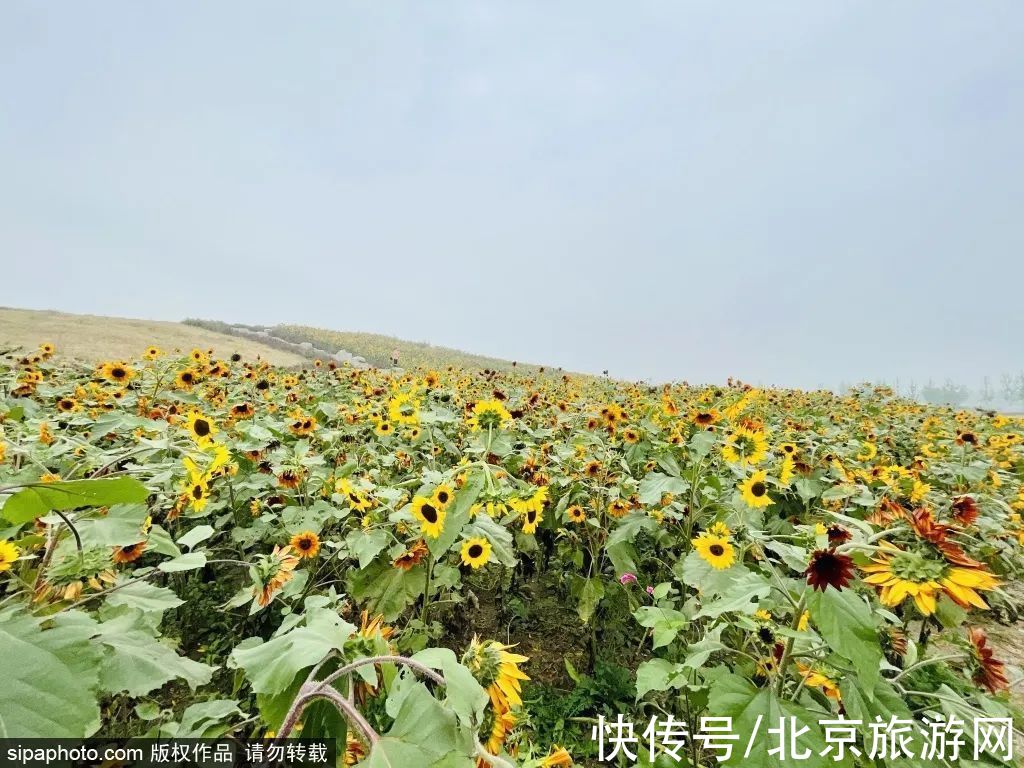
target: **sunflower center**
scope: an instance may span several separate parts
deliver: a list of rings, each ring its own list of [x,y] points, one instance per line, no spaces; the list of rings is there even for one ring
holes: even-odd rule
[[[762,482],[759,481],[754,483],[751,487],[751,492],[755,497],[759,497],[763,496],[766,492],[766,485]]]
[[[200,437],[207,437],[210,433],[210,424],[204,419],[199,418],[195,420],[193,430],[196,435]]]
[[[474,559],[479,557],[483,554],[483,549],[481,545],[477,544],[474,544],[469,547],[468,552],[469,557]]]
[[[709,551],[714,557],[719,557],[723,555],[725,551],[724,547],[720,544],[713,544],[709,547]]]
[[[421,510],[421,514],[428,523],[433,524],[437,522],[438,516],[437,511],[431,504],[424,504]]]
[[[306,551],[312,548],[313,544],[312,540],[309,538],[302,538],[298,543],[300,549]]]
[[[193,486],[192,491],[192,497],[197,500],[203,498],[203,488],[198,484]]]

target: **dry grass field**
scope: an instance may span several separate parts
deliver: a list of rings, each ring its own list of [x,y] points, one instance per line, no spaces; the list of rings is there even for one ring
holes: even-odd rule
[[[51,342],[56,346],[58,356],[92,362],[100,360],[136,357],[148,346],[154,344],[168,351],[212,348],[219,357],[237,352],[247,359],[259,357],[276,365],[293,365],[303,363],[305,358],[248,339],[235,337],[180,323],[72,314],[59,312],[0,308],[0,348],[20,347],[33,351],[40,343]]]

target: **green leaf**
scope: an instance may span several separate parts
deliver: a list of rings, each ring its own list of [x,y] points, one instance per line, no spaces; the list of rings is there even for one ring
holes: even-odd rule
[[[404,610],[422,596],[425,587],[426,571],[422,565],[406,570],[393,567],[389,559],[384,558],[376,561],[367,568],[350,572],[348,580],[348,591],[358,601],[365,602],[370,613],[382,613],[386,621],[391,622],[398,618]]]
[[[191,552],[170,560],[162,562],[157,566],[159,570],[168,573],[179,572],[199,569],[205,566],[207,560],[205,552],[200,551],[198,552]]]
[[[726,586],[716,593],[709,590],[701,595],[705,597],[717,595],[713,601],[705,603],[696,616],[700,617],[716,617],[727,612],[738,612],[751,615],[758,609],[758,601],[767,597],[771,591],[771,585],[765,577],[748,570],[738,570],[733,578]],[[728,569],[725,573],[734,569]]]
[[[902,698],[888,681],[879,678],[871,691],[867,691],[859,679],[851,677],[845,677],[839,681],[840,692],[848,718],[861,720],[865,725],[875,721],[876,717],[888,723],[893,717],[905,720],[913,719],[913,715]],[[922,768],[936,765],[931,761],[904,758],[886,762],[887,768]],[[920,733],[915,728],[908,735],[912,751],[915,755],[920,755],[923,742]]]
[[[675,609],[652,606],[642,606],[633,614],[640,625],[653,630],[653,643],[652,648],[656,649],[670,644],[676,637],[678,633],[689,625],[689,621],[685,614]]]
[[[145,486],[134,478],[120,477],[81,480],[34,485],[22,489],[8,498],[2,509],[2,516],[13,523],[25,523],[54,510],[65,511],[85,507],[111,506],[117,504],[143,503],[147,500],[149,493]]]
[[[99,641],[106,647],[100,667],[100,688],[109,693],[127,692],[130,696],[142,696],[177,678],[184,679],[192,690],[209,682],[216,668],[178,655],[170,646],[160,642],[143,629],[137,629],[131,613],[127,612],[100,625]]]
[[[356,529],[351,532],[346,539],[350,552],[358,558],[360,570],[367,568],[373,560],[387,545],[390,539],[390,535],[386,530],[378,529],[367,531]]]
[[[417,682],[405,691],[394,722],[386,736],[404,744],[415,745],[421,755],[412,765],[421,765],[428,760],[435,760],[453,751],[468,755],[473,753],[472,733],[468,729],[460,727],[454,713],[440,704],[428,691],[422,683]]]
[[[215,530],[212,526],[206,525],[198,525],[191,529],[177,540],[177,544],[188,549],[192,549],[198,544],[208,539],[214,534]]]
[[[476,680],[470,671],[458,661],[453,651],[445,648],[430,648],[419,652],[410,658],[432,668],[441,670],[446,682],[445,693],[447,702],[464,723],[480,722],[488,699],[487,692]]]
[[[822,592],[814,590],[809,597],[807,605],[814,626],[831,649],[851,662],[857,670],[862,690],[870,698],[875,685],[880,677],[880,666],[883,656],[877,630],[877,623],[868,605],[857,593],[850,589],[840,591],[833,588],[828,588]]]
[[[27,615],[9,612],[0,615],[0,678],[3,682],[3,693],[0,697],[0,736],[24,738],[84,737],[92,734],[100,727],[100,710],[93,692],[97,680],[96,666],[98,656],[87,638],[74,631],[41,630],[36,619]],[[77,668],[65,658],[76,654],[81,668]],[[56,631],[58,637],[47,637]]]
[[[593,577],[583,580],[579,589],[578,600],[578,614],[581,620],[584,624],[588,623],[605,594],[605,587],[603,582],[600,577]]]
[[[635,562],[636,554],[633,543],[641,530],[656,531],[658,527],[657,522],[647,514],[641,513],[632,513],[620,521],[610,534],[606,546],[606,551],[613,565],[616,575],[621,576],[624,572],[637,572],[637,567]]]
[[[687,684],[687,677],[682,674],[683,666],[660,658],[656,658],[645,662],[638,667],[636,674],[636,698],[639,699],[651,691],[663,691],[673,688],[680,688]]]
[[[306,613],[304,625],[294,627],[268,641],[244,648],[236,647],[230,656],[233,663],[244,670],[254,692],[271,695],[279,693],[292,684],[299,672],[318,663],[332,650],[340,652],[355,630],[354,626],[343,620],[333,611],[328,609],[317,609]]]
[[[665,494],[679,495],[689,490],[690,485],[686,480],[656,472],[651,472],[644,477],[640,484],[638,493],[641,504],[649,506],[658,505]]]
[[[818,768],[843,764],[832,761],[832,755],[820,756],[827,745],[818,724],[819,717],[798,704],[778,698],[771,688],[760,689],[741,676],[726,672],[711,677],[708,711],[717,717],[733,717],[731,732],[739,735],[729,760],[717,764],[723,766],[742,766],[746,768],[789,768],[796,765]],[[768,728],[779,728],[780,718],[785,718],[786,736],[782,741],[786,755],[768,753],[780,746],[778,735],[768,735]],[[791,755],[789,734],[801,731],[805,726],[808,730],[797,738],[796,748],[803,760]],[[754,741],[749,754],[745,756],[746,748],[753,736]],[[811,753],[804,757],[804,750]]]
[[[124,546],[140,542],[147,538],[142,532],[142,526],[148,513],[146,504],[125,504],[112,506],[105,515],[87,520],[82,520],[76,523],[85,547],[115,547]]]
[[[179,725],[174,735],[175,738],[216,738],[224,734],[231,726],[231,722],[242,718],[246,715],[240,710],[236,701],[228,699],[216,699],[191,705],[184,711]]]
[[[150,613],[160,613],[177,607],[185,603],[172,590],[154,585],[144,581],[137,581],[112,592],[106,599],[106,603],[111,606],[126,606]]]

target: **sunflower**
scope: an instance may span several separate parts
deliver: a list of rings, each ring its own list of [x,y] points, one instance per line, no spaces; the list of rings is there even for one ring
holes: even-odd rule
[[[480,641],[475,635],[462,659],[462,664],[470,670],[474,677],[488,692],[492,704],[496,710],[506,711],[522,705],[521,692],[521,681],[531,679],[519,669],[519,665],[528,661],[528,657],[508,652],[512,646],[504,645],[494,640]]]
[[[699,556],[717,570],[728,569],[735,561],[735,550],[727,537],[705,532],[691,541]]]
[[[317,426],[317,420],[313,417],[298,414],[289,425],[289,429],[292,434],[300,437],[307,436],[313,433]]]
[[[627,501],[620,499],[616,499],[609,503],[607,511],[610,516],[616,518],[624,517],[629,511],[630,507]]]
[[[390,421],[399,425],[416,425],[419,421],[419,412],[420,400],[408,393],[397,393],[388,403],[388,416]]]
[[[954,520],[960,525],[964,527],[970,526],[979,516],[979,509],[974,499],[970,496],[959,496],[953,500],[951,513]]]
[[[187,368],[178,372],[175,378],[175,385],[178,389],[189,390],[200,381],[200,376],[198,372],[191,368]]]
[[[18,547],[7,540],[0,540],[0,572],[9,570],[14,562],[17,561],[20,555],[20,551]]]
[[[185,494],[192,509],[196,512],[201,512],[206,506],[210,497],[210,489],[206,478],[202,476],[191,476],[185,488]]]
[[[539,523],[543,521],[543,514],[535,508],[531,507],[525,511],[523,518],[523,524],[522,529],[523,533],[531,535],[535,533]]]
[[[113,560],[117,563],[127,563],[135,561],[142,555],[146,548],[146,541],[130,544],[125,546],[115,547],[113,553]]]
[[[360,512],[365,512],[373,507],[373,501],[366,493],[358,489],[345,478],[339,478],[335,484],[335,493],[344,496],[348,504],[351,509]]]
[[[254,596],[261,607],[268,605],[277,591],[293,577],[293,572],[300,559],[292,553],[290,546],[281,547],[275,546],[273,552],[269,555],[261,555],[256,565],[257,582],[253,589]]]
[[[486,750],[489,754],[496,755],[500,752],[509,734],[517,723],[517,717],[506,707],[493,707],[487,714],[481,730],[481,736],[486,738],[484,745]],[[487,768],[491,764],[479,757],[476,764],[477,768]]]
[[[820,688],[826,697],[838,702],[841,700],[841,696],[838,684],[834,679],[824,673],[802,663],[797,660],[796,664],[804,680],[804,685],[811,688]]]
[[[432,495],[432,499],[442,508],[446,508],[454,497],[453,491],[447,484],[441,484],[436,487]]]
[[[100,372],[103,377],[115,383],[121,384],[125,384],[135,376],[135,371],[126,363],[117,361],[115,362],[106,362],[101,365]]]
[[[186,428],[196,444],[202,447],[209,445],[212,441],[214,435],[219,431],[214,421],[210,418],[198,411],[192,411],[186,416],[187,421]]]
[[[466,540],[463,544],[461,550],[462,563],[474,569],[477,569],[487,564],[491,555],[492,547],[490,543],[486,538],[480,537],[476,537]]]
[[[767,493],[766,478],[768,473],[764,470],[756,471],[740,484],[741,495],[745,503],[752,508],[762,508],[770,505],[774,503]]]
[[[586,522],[587,518],[586,514],[583,508],[579,505],[570,505],[566,510],[566,515],[570,521],[576,524],[582,524]]]
[[[292,489],[297,489],[304,479],[305,474],[302,468],[297,469],[289,468],[284,468],[277,477],[278,484],[282,487]]]
[[[499,429],[512,420],[512,415],[498,399],[477,401],[472,408],[472,415],[468,420],[468,424],[471,431],[480,431],[484,429]]]
[[[762,430],[752,430],[741,426],[729,433],[721,450],[723,458],[730,463],[737,463],[743,465],[758,465],[767,455],[768,449],[767,438]]]
[[[148,346],[143,355],[143,357],[148,360],[154,360],[158,358],[162,353],[158,347],[154,346]]]
[[[689,417],[692,423],[703,428],[706,428],[718,422],[720,418],[719,412],[715,409],[707,410],[695,410],[690,412]]]
[[[290,539],[290,545],[295,551],[299,558],[314,558],[318,553],[321,545],[319,537],[315,532],[307,530],[296,534]]]
[[[230,415],[236,419],[244,419],[252,417],[256,411],[250,402],[244,402],[232,406],[230,410]]]
[[[564,768],[575,765],[570,753],[565,748],[553,745],[549,754],[540,763],[538,768]]]
[[[56,349],[55,345],[49,342],[44,342],[46,343],[41,344],[39,348],[41,354],[47,357],[52,356]]]
[[[987,633],[981,628],[971,628],[968,633],[975,669],[973,677],[974,681],[988,689],[993,694],[1000,690],[1005,690],[1010,686],[1006,676],[1003,662],[994,658],[992,650],[987,646]]]
[[[68,397],[62,397],[57,402],[57,409],[61,412],[66,413],[78,411],[80,407],[78,403],[74,398]]]
[[[381,420],[376,422],[375,433],[380,436],[386,436],[394,433],[392,425],[387,420]]]
[[[438,506],[434,500],[423,496],[415,496],[412,502],[412,514],[420,521],[423,534],[429,538],[438,539],[443,529],[446,515],[445,509]]]
[[[403,570],[410,570],[421,562],[428,554],[429,550],[425,542],[421,538],[415,544],[393,560],[393,567]]]
[[[853,574],[854,564],[852,558],[844,554],[839,554],[833,549],[823,549],[814,551],[805,573],[808,584],[813,588],[824,592],[829,585],[840,591],[845,587],[849,586]]]
[[[881,603],[889,608],[898,605],[910,596],[923,616],[929,616],[935,612],[937,596],[943,592],[962,608],[973,606],[984,609],[989,607],[976,590],[990,590],[999,586],[999,581],[990,573],[980,568],[952,566],[948,562],[927,558],[919,552],[899,549],[893,545],[882,541],[882,551],[872,559],[872,563],[861,568],[869,575],[863,580],[879,589]]]

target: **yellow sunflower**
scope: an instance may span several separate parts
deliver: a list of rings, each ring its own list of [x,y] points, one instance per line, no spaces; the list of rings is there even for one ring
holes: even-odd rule
[[[425,536],[435,539],[439,538],[444,526],[446,511],[432,499],[422,496],[415,496],[412,502],[412,513],[420,522],[422,531]]]
[[[206,446],[210,444],[214,435],[219,431],[214,421],[209,417],[198,411],[191,411],[187,416],[187,429],[190,434],[198,446]]]
[[[9,570],[14,562],[17,561],[20,555],[20,551],[18,547],[12,543],[6,540],[0,540],[0,572]]]
[[[490,558],[492,547],[490,543],[486,538],[480,537],[476,537],[466,540],[463,544],[461,550],[462,563],[474,569],[477,569],[487,564]]]
[[[740,489],[742,498],[747,505],[754,508],[762,508],[770,505],[774,503],[767,493],[767,489],[766,480],[767,474],[765,470],[760,470],[750,475],[747,479],[740,483]]]
[[[122,384],[128,383],[135,375],[135,371],[126,363],[118,361],[113,361],[102,364],[100,371],[103,377],[115,383]]]
[[[441,484],[436,487],[432,495],[433,500],[442,508],[446,508],[451,502],[454,497],[454,493],[451,487],[445,484]]]
[[[768,450],[767,438],[762,430],[752,430],[745,427],[738,427],[727,436],[721,450],[723,458],[730,463],[753,466],[759,464],[767,456]]]
[[[869,574],[864,581],[878,588],[880,601],[887,607],[895,607],[911,596],[922,615],[929,616],[935,612],[937,597],[943,592],[962,608],[976,607],[987,610],[988,606],[977,590],[993,590],[1001,584],[993,574],[981,568],[954,566],[944,561],[928,558],[919,552],[899,549],[888,542],[882,542],[883,552],[878,553],[862,570]]]
[[[510,413],[499,400],[492,399],[479,401],[473,406],[472,416],[467,420],[471,431],[479,431],[483,429],[496,429],[502,427],[513,418]]]
[[[569,520],[570,521],[576,524],[583,524],[587,518],[585,511],[580,505],[571,505],[566,510],[566,514]]]
[[[691,541],[700,557],[717,570],[723,570],[732,566],[735,561],[735,550],[727,537],[706,532]]]
[[[321,545],[319,537],[315,532],[307,530],[296,534],[290,540],[290,545],[299,558],[314,558],[318,553]]]
[[[519,669],[519,665],[528,661],[528,657],[508,652],[511,647],[492,640],[481,641],[475,636],[461,661],[467,667],[478,681],[487,691],[495,710],[506,711],[522,705],[521,692],[521,682],[530,678]]]

